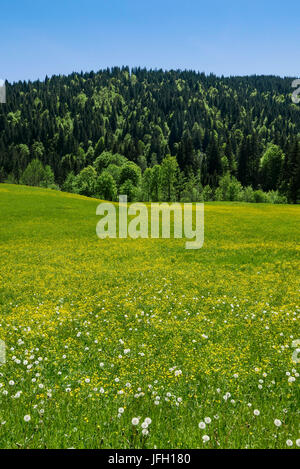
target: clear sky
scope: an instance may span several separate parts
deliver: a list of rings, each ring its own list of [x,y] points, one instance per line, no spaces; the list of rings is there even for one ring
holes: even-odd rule
[[[284,76],[300,76],[300,0],[222,0],[25,0],[3,0],[0,5],[1,36],[0,77],[10,81],[44,79],[45,75],[66,74],[76,71],[94,71],[114,65],[145,66],[149,68],[178,69],[192,69],[220,75],[272,74]]]

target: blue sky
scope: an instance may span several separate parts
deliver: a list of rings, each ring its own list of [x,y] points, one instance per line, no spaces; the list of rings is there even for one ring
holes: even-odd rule
[[[66,74],[76,71],[94,71],[114,65],[145,66],[149,68],[178,69],[192,69],[220,75],[272,74],[284,76],[300,76],[300,30],[299,25],[300,1],[266,0],[206,0],[146,0],[8,0],[1,4],[1,43],[0,76],[10,81],[44,79],[45,75]]]

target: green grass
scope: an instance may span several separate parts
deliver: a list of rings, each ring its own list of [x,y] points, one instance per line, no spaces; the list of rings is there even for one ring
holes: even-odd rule
[[[205,244],[199,251],[186,251],[184,240],[98,239],[95,232],[98,219],[96,215],[97,200],[49,190],[0,184],[0,338],[6,342],[7,360],[0,368],[0,448],[274,448],[287,447],[286,440],[299,440],[299,365],[292,362],[293,340],[300,339],[299,320],[299,237],[300,207],[228,203],[205,203]],[[141,423],[147,416],[152,419],[148,435],[142,435]],[[206,416],[212,419],[205,429],[197,428]],[[132,426],[133,417],[141,417],[139,426]],[[208,435],[211,439],[203,444],[202,435]],[[281,427],[275,426],[274,419],[281,419]],[[30,422],[24,422],[24,415],[30,415]],[[254,415],[255,408],[261,412],[259,416]],[[125,411],[118,417],[121,406]],[[175,377],[175,370],[183,372]]]

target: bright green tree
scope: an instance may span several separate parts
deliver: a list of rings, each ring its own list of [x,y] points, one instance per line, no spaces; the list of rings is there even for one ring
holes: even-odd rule
[[[161,167],[161,176],[162,190],[163,196],[165,200],[170,201],[174,200],[175,196],[175,184],[179,168],[176,158],[169,155],[167,155],[162,162]]]
[[[33,186],[40,186],[42,181],[43,181],[45,175],[45,171],[43,166],[39,159],[33,159],[28,165],[22,175],[21,179],[21,183],[26,185]]]
[[[76,187],[75,180],[76,182],[76,177],[73,171],[72,171],[70,172],[69,172],[62,186],[62,190],[66,192],[76,192]]]
[[[137,187],[133,184],[132,180],[128,179],[121,185],[119,192],[119,195],[127,195],[128,202],[131,202],[136,200],[138,192]]]
[[[275,190],[278,188],[279,184],[285,156],[283,152],[279,146],[272,144],[270,144],[265,152],[262,157],[260,163],[260,174],[261,184],[262,188],[266,191]]]
[[[106,170],[105,169],[97,179],[96,184],[96,192],[99,197],[106,200],[115,200],[116,198],[117,192],[117,188],[116,183],[112,175]]]
[[[46,165],[44,170],[44,174],[43,179],[41,182],[41,184],[42,186],[47,188],[53,185],[54,185],[54,174],[50,166],[48,165]]]
[[[151,188],[152,182],[153,172],[152,168],[146,168],[143,174],[142,181],[142,187],[143,199],[148,202],[151,200]]]
[[[154,165],[152,169],[151,188],[151,200],[157,203],[160,199],[161,187],[161,169],[160,165],[156,164],[157,165]]]
[[[113,153],[108,151],[105,151],[100,154],[96,159],[93,164],[98,174],[100,174],[102,170],[107,168],[110,164],[114,164],[121,167],[122,166],[128,161],[126,157],[117,153]]]
[[[95,170],[92,166],[88,166],[85,168],[76,176],[75,180],[75,184],[78,193],[87,196],[91,196],[95,195],[96,185],[97,174]]]
[[[124,184],[123,183],[128,180],[131,180],[133,185],[137,187],[139,185],[141,178],[141,169],[136,164],[132,162],[128,162],[123,166],[122,167],[120,175],[120,184]]]

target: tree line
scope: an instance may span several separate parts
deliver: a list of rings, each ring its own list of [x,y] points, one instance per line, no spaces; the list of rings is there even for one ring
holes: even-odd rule
[[[300,107],[291,101],[291,79],[267,76],[233,77],[227,78],[188,71],[170,71],[121,68],[116,67],[95,73],[74,73],[68,76],[54,76],[43,81],[7,83],[7,104],[0,106],[0,182],[11,182],[50,187],[113,200],[121,193],[127,194],[130,200],[179,200],[183,201],[214,200],[274,201],[296,203],[300,201]]]

